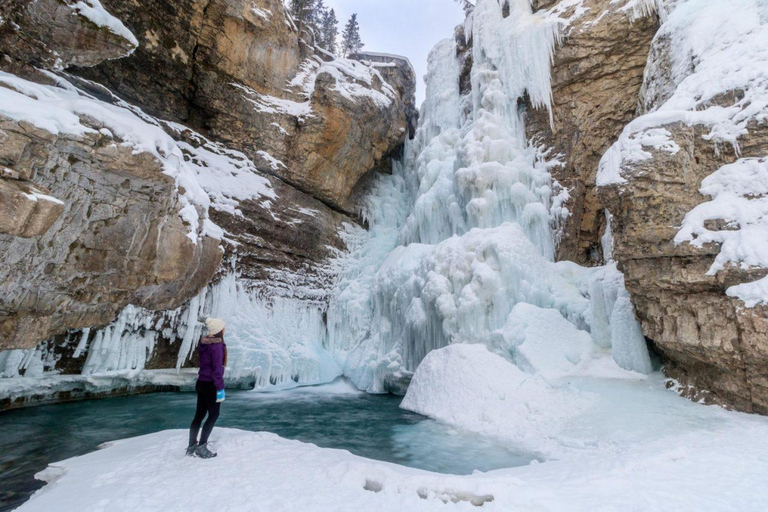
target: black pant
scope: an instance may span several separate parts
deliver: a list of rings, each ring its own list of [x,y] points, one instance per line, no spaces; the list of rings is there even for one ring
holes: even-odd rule
[[[216,397],[217,391],[213,382],[204,382],[198,381],[196,385],[197,397],[197,406],[195,415],[190,428],[189,445],[196,444],[198,435],[203,420],[207,413],[208,417],[203,426],[200,444],[206,444],[210,435],[219,416],[221,403],[216,403]]]

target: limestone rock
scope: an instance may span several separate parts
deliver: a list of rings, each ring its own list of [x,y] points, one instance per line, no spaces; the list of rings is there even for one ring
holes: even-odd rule
[[[367,172],[386,163],[388,158],[404,141],[414,109],[409,107],[416,81],[393,88],[374,70],[326,63],[327,56],[315,52],[310,35],[293,25],[280,0],[155,0],[140,3],[105,0],[104,5],[127,23],[142,43],[131,57],[78,72],[119,92],[122,97],[159,117],[179,122],[244,153],[270,173],[334,208],[355,214],[353,194]],[[388,91],[393,91],[389,102],[375,100]],[[349,89],[361,93],[353,97],[345,92]],[[339,86],[339,82],[349,83],[349,87]]]
[[[164,174],[160,163],[148,153],[134,153],[132,148],[118,144],[112,136],[98,131],[83,137],[49,132],[26,123],[0,117],[0,137],[4,141],[0,164],[16,174],[28,178],[29,182],[7,179],[0,180],[3,193],[2,210],[14,210],[9,221],[18,227],[0,233],[0,348],[30,348],[49,337],[67,330],[108,324],[128,303],[156,309],[173,309],[196,294],[213,277],[221,257],[218,240],[206,236],[195,244],[187,235],[189,230],[178,213],[181,209],[174,179]],[[38,200],[29,214],[6,200],[6,192],[26,191]],[[49,194],[57,199],[41,198]]]
[[[119,20],[111,16],[96,3],[86,0],[79,2],[75,0],[5,0],[0,7],[0,53],[4,53],[15,59],[49,69],[66,67],[71,65],[92,66],[105,60],[124,57],[136,48],[136,41]]]
[[[681,149],[675,156],[663,151],[653,151],[654,158],[624,169],[628,184],[600,187],[599,198],[613,214],[614,255],[625,275],[626,286],[632,297],[646,336],[652,339],[667,360],[666,373],[680,381],[687,395],[753,412],[768,413],[768,310],[763,306],[747,309],[741,300],[726,296],[726,290],[735,284],[756,280],[768,274],[768,269],[741,269],[734,267],[709,277],[707,272],[720,250],[715,243],[698,248],[690,244],[675,244],[674,239],[687,213],[708,199],[699,193],[702,180],[719,168],[738,159],[732,148],[716,147],[703,138],[711,129],[701,125],[687,126],[679,123],[665,126]],[[768,155],[768,132],[764,129],[740,140],[741,157]]]
[[[64,204],[36,187],[14,180],[0,179],[0,233],[28,238],[33,236],[45,234],[64,210]]]
[[[639,100],[641,117],[628,126],[600,163],[598,198],[612,213],[613,254],[623,272],[645,334],[663,354],[666,374],[678,380],[680,392],[695,399],[768,415],[768,310],[764,303],[748,304],[729,292],[730,287],[759,280],[768,275],[766,266],[744,264],[746,258],[714,264],[725,246],[708,240],[728,240],[733,232],[738,240],[750,237],[725,205],[734,200],[735,209],[748,209],[764,200],[762,171],[751,174],[739,166],[726,185],[733,188],[723,203],[716,203],[704,217],[702,230],[690,238],[680,235],[691,220],[688,216],[716,198],[704,194],[703,182],[737,162],[762,161],[768,154],[768,127],[763,120],[767,114],[764,98],[765,82],[750,77],[765,77],[765,62],[749,57],[755,41],[766,41],[765,23],[733,38],[734,25],[725,20],[721,27],[710,24],[713,15],[705,10],[671,12],[653,42]],[[703,27],[711,31],[713,44],[698,45],[686,39],[689,34],[700,34]],[[726,62],[741,68],[743,74],[733,80]],[[738,221],[761,223],[761,217],[745,220],[736,213]],[[696,239],[712,232],[719,237]]]
[[[180,319],[197,311],[194,296],[215,277],[235,273],[240,284],[259,298],[286,297],[323,307],[334,276],[329,261],[346,248],[342,234],[349,229],[357,230],[356,199],[373,173],[388,170],[390,156],[398,154],[415,121],[415,76],[406,61],[387,58],[375,66],[345,60],[334,62],[313,47],[312,36],[292,23],[279,0],[151,0],[146,2],[101,0],[107,9],[128,25],[141,43],[132,56],[91,67],[72,67],[56,75],[36,72],[20,58],[5,63],[5,70],[40,83],[77,88],[109,106],[128,109],[173,138],[211,197],[210,219],[225,231],[221,251],[213,238],[194,245],[178,212],[180,206],[174,184],[149,153],[134,153],[92,119],[94,132],[82,138],[50,133],[22,123],[8,122],[0,136],[0,164],[9,169],[6,177],[25,181],[64,202],[63,212],[46,233],[27,239],[0,235],[5,256],[0,321],[6,348],[27,348],[48,337],[37,349],[52,356],[42,366],[71,373],[83,371],[86,357],[75,354],[79,339],[93,340],[103,326],[115,320],[118,312],[143,308],[141,323],[123,326],[127,339],[156,325],[157,340],[143,365],[147,368],[175,367],[179,353]],[[237,172],[247,180],[262,179],[268,195],[244,194],[230,180],[226,191],[214,190],[217,175],[233,181]],[[208,168],[206,164],[234,156],[238,163],[224,170]]]
[[[632,19],[632,13],[618,9],[615,0],[586,0],[580,4],[587,11],[576,17],[573,7],[560,14],[565,18],[574,18],[565,30],[563,43],[555,51],[551,77],[552,89],[552,124],[547,109],[528,109],[526,116],[526,131],[533,144],[549,151],[549,158],[557,157],[564,164],[552,170],[553,177],[569,191],[570,199],[565,205],[571,216],[565,221],[557,251],[557,258],[585,264],[599,264],[602,260],[600,237],[604,229],[603,207],[597,199],[595,181],[601,156],[616,139],[626,124],[634,118],[651,41],[658,28],[658,19],[654,15]],[[558,7],[566,2],[538,1],[539,9]]]

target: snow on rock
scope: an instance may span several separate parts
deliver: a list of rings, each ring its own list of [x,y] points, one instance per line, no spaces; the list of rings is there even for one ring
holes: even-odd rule
[[[243,93],[243,97],[252,104],[258,112],[270,114],[284,114],[295,117],[300,120],[308,118],[313,116],[312,109],[310,101],[300,102],[259,93],[253,89],[238,83],[233,83],[229,84]]]
[[[397,96],[395,91],[383,78],[375,68],[357,61],[346,59],[337,59],[322,64],[317,71],[317,75],[328,74],[334,78],[336,82],[334,90],[353,102],[361,98],[368,98],[381,108],[388,108]],[[382,91],[375,89],[374,79]]]
[[[720,2],[716,0],[685,0],[676,3],[657,34],[655,40],[668,39],[669,62],[651,58],[647,72],[644,99],[647,113],[629,124],[601,161],[597,185],[622,184],[621,169],[623,163],[650,158],[650,154],[642,150],[642,145],[674,152],[675,145],[664,125],[680,122],[690,125],[703,124],[711,128],[706,140],[738,146],[738,138],[744,135],[749,122],[762,122],[768,119],[768,75],[765,64],[768,60],[768,24],[765,20],[767,5],[763,0],[736,0],[732,2]],[[744,97],[731,106],[725,107],[712,104],[713,98],[730,91],[743,91]]]
[[[706,140],[738,146],[738,138],[744,135],[749,122],[762,122],[768,119],[768,75],[765,68],[768,61],[768,24],[765,20],[767,5],[763,0],[738,0],[728,3],[711,0],[685,0],[676,3],[657,34],[655,40],[668,39],[669,61],[650,59],[644,95],[646,114],[635,120],[626,127],[619,140],[604,156],[598,176],[598,186],[622,182],[621,167],[624,161],[630,162],[650,158],[650,154],[642,151],[641,145],[673,152],[677,149],[663,125],[681,122],[689,125],[702,124],[710,127]],[[744,97],[731,106],[725,107],[711,104],[714,98],[730,91],[743,91]]]
[[[675,239],[676,243],[688,242],[700,248],[708,243],[718,243],[722,248],[707,274],[714,275],[731,263],[745,269],[756,267],[768,268],[768,158],[744,158],[724,166],[702,181],[700,192],[713,199],[697,206],[686,215],[682,226]],[[727,295],[740,298],[751,308],[762,302],[768,304],[768,277],[758,281],[734,286],[727,290]],[[732,229],[713,230],[707,229],[706,224],[708,220],[724,220]]]
[[[195,173],[200,185],[210,197],[212,208],[235,215],[242,215],[238,207],[240,201],[260,199],[275,200],[277,197],[268,179],[259,172],[254,164],[245,154],[209,140],[199,134],[193,132],[180,125],[171,125],[190,139],[193,144],[182,141],[177,142],[183,153],[187,164]]]
[[[652,158],[651,150],[676,153],[680,150],[667,127],[672,124],[703,125],[706,129],[704,139],[714,145],[729,144],[739,153],[739,139],[748,134],[748,125],[758,126],[768,121],[768,3],[763,0],[735,0],[731,2],[712,0],[682,0],[668,5],[670,11],[655,38],[654,45],[660,51],[651,51],[641,102],[646,113],[627,126],[616,143],[608,150],[601,161],[597,180],[598,186],[622,185],[627,183],[622,173],[634,163]],[[745,158],[721,168],[703,182],[700,192],[713,200],[698,206],[688,214],[675,240],[677,244],[688,242],[698,247],[711,242],[722,244],[722,249],[707,275],[714,275],[728,264],[749,268],[768,266],[768,246],[763,243],[766,233],[763,219],[766,209],[764,178],[766,167],[763,158]],[[730,287],[727,295],[742,298],[748,307],[768,302],[767,285],[763,280]],[[713,231],[703,227],[706,220],[723,219],[732,230]],[[730,94],[734,96],[733,102],[722,100]]]
[[[138,40],[122,22],[107,12],[103,7],[100,0],[80,0],[74,3],[63,2],[77,14],[86,18],[97,26],[106,28],[115,34],[127,40],[136,48],[139,46]]]
[[[149,123],[127,108],[100,101],[77,90],[69,84],[59,87],[37,84],[7,73],[0,71],[0,114],[16,121],[24,121],[55,135],[62,133],[78,136],[99,131],[91,125],[93,119],[123,141],[122,145],[131,147],[135,153],[149,153],[162,163],[164,173],[176,180],[181,206],[180,215],[190,226],[189,238],[196,244],[200,236],[220,237],[220,231],[208,218],[210,198],[200,185],[194,172],[186,163],[182,152],[176,142],[158,125]]]
[[[268,21],[270,20],[273,14],[271,10],[267,9],[259,9],[254,1],[251,8],[251,12],[265,20]]]

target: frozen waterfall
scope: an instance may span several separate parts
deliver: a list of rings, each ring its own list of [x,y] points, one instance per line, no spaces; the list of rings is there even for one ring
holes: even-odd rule
[[[346,270],[334,293],[328,315],[329,346],[349,377],[361,388],[373,392],[400,390],[428,352],[455,343],[482,343],[532,373],[564,375],[578,370],[592,358],[609,352],[622,368],[647,373],[651,369],[650,358],[620,273],[612,262],[601,268],[584,268],[569,262],[554,263],[555,227],[563,219],[562,196],[552,197],[559,188],[549,173],[550,163],[526,140],[520,101],[525,96],[535,106],[550,108],[550,59],[560,31],[559,20],[545,19],[533,13],[527,0],[512,1],[510,16],[504,17],[499,1],[479,0],[463,29],[472,43],[471,91],[462,95],[459,84],[461,69],[459,50],[454,40],[442,40],[430,54],[426,97],[417,134],[392,176],[382,176],[364,206],[371,230],[346,258]]]

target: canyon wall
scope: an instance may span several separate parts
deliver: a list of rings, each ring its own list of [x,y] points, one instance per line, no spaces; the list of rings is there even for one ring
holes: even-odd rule
[[[686,396],[751,412],[768,413],[768,325],[766,283],[768,260],[766,256],[765,206],[768,147],[768,85],[766,78],[768,50],[768,20],[763,2],[720,3],[687,1],[671,5],[664,11],[665,20],[653,41],[638,103],[639,117],[629,124],[603,158],[598,179],[599,197],[613,215],[614,255],[622,267],[646,334],[666,357],[665,373],[677,380],[677,389]]]
[[[585,0],[581,2],[534,1],[543,15],[563,18],[563,40],[554,53],[552,68],[552,111],[527,105],[526,128],[532,143],[552,165],[553,179],[568,191],[568,216],[559,227],[558,259],[594,264],[611,257],[619,263],[646,337],[662,355],[665,373],[676,380],[669,382],[684,396],[754,412],[767,413],[767,323],[762,280],[768,272],[760,240],[766,166],[764,54],[765,18],[757,2],[742,2],[731,8],[705,1],[661,2]],[[710,34],[706,43],[696,38],[703,32]],[[606,217],[613,219],[606,235]]]

